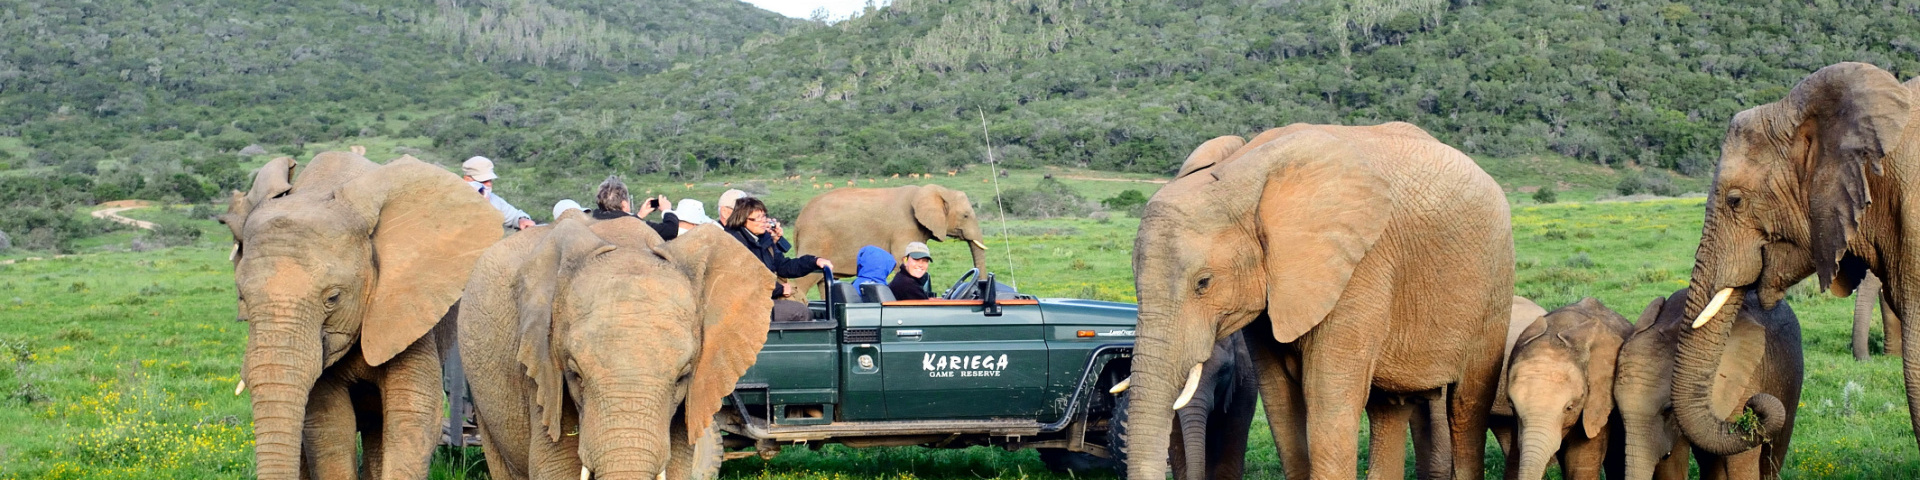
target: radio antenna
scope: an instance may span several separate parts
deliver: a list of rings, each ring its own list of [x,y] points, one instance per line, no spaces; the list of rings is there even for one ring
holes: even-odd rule
[[[985,144],[988,163],[990,167],[990,177],[994,186],[995,192],[994,202],[998,210],[1000,223],[1002,227],[1003,247],[1009,267],[1008,270],[1009,284],[1018,289],[1018,284],[1011,249],[1010,235],[1008,230],[1005,212],[1005,207],[1002,201],[1001,187],[998,181],[997,161],[994,156],[987,122],[982,108],[975,106],[982,122],[983,142]],[[985,276],[985,271],[980,273]]]

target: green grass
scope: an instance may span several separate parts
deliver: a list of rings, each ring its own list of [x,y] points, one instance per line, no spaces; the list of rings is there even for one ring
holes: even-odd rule
[[[134,232],[122,231],[87,240],[80,255],[0,266],[0,393],[0,478],[242,478],[251,472],[251,431],[247,398],[232,395],[245,339],[244,326],[234,322],[233,286],[224,226],[191,217],[189,208],[151,208],[126,212],[127,216],[159,222],[189,222],[204,232],[196,245],[144,252],[126,251]],[[1702,200],[1695,198],[1636,202],[1566,202],[1544,206],[1521,200],[1514,208],[1518,291],[1550,309],[1590,295],[1632,319],[1649,300],[1684,286],[1699,233]],[[1801,286],[1789,295],[1804,328],[1807,378],[1786,478],[1904,478],[1920,469],[1904,405],[1898,359],[1882,356],[1857,364],[1849,353],[1850,300],[1828,297]],[[992,239],[988,265],[1006,280],[1033,294],[1133,301],[1130,252],[1138,220],[1118,215],[1108,220],[1081,219],[1013,220],[1003,225],[989,220],[985,226]],[[746,459],[726,463],[726,478],[806,479],[874,479],[1071,478],[1047,472],[1033,453],[984,448],[933,450],[912,447],[859,449],[830,446],[814,451],[793,447],[770,461]],[[442,450],[435,456],[435,478],[487,478],[478,449]],[[1277,478],[1280,469],[1262,419],[1256,419],[1249,478]],[[968,266],[964,243],[934,242],[936,285],[942,288]],[[993,189],[984,168],[951,177],[941,172],[930,180],[966,190],[976,199],[988,199]],[[1150,193],[1155,184],[1066,179],[1089,200],[1103,199],[1129,187]],[[634,185],[704,199],[717,196],[725,181],[702,182],[689,192],[682,184],[640,177]],[[764,179],[773,202],[797,202],[815,193],[806,177],[797,182]],[[1021,171],[1002,179],[1002,186],[1033,184],[1043,171]],[[1115,174],[1055,170],[1056,177]],[[1842,397],[1848,382],[1860,384],[1862,392]],[[904,184],[909,180],[876,179],[875,185]],[[543,216],[546,208],[521,205]],[[35,256],[15,251],[4,258]]]

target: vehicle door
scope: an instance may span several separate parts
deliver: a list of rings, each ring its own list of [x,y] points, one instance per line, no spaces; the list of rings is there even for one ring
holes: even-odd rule
[[[888,417],[896,419],[1023,417],[1035,416],[1044,410],[1049,363],[1041,310],[1034,300],[1008,300],[999,302],[1001,315],[987,316],[979,300],[919,300],[884,303],[881,314],[882,372]]]

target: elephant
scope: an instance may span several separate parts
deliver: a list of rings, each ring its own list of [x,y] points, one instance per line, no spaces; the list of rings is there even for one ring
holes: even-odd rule
[[[1884,352],[1895,354],[1902,350],[1901,321],[1880,299],[1879,292],[1883,284],[1877,276],[1868,271],[1856,292],[1853,320],[1852,348],[1856,361],[1867,361],[1870,357],[1870,348],[1869,343],[1871,315],[1876,304],[1880,305],[1885,341]]]
[[[1683,311],[1689,291],[1683,288],[1666,298],[1654,298],[1641,313],[1634,332],[1620,350],[1613,392],[1623,440],[1619,445],[1624,454],[1624,478],[1629,480],[1662,479],[1682,480],[1688,477],[1688,450],[1695,454],[1704,478],[1776,478],[1788,452],[1804,375],[1800,327],[1789,303],[1783,300],[1770,309],[1762,307],[1751,290],[1739,307],[1726,351],[1711,374],[1722,379],[1709,387],[1715,412],[1735,412],[1749,396],[1763,393],[1784,401],[1783,428],[1760,447],[1726,456],[1690,446],[1689,436],[1683,436],[1672,403],[1677,362],[1676,356],[1684,331],[1691,330]]]
[[[772,273],[719,226],[701,225],[666,243],[641,220],[629,216],[595,222],[576,210],[553,224],[534,227],[499,242],[481,256],[462,298],[458,334],[471,385],[489,468],[494,478],[713,478],[723,453],[713,419],[723,399],[753,362],[765,340],[773,301],[762,287],[774,281]]]
[[[896,256],[904,254],[907,243],[951,238],[968,241],[974,268],[985,270],[985,238],[967,193],[938,185],[929,185],[877,189],[863,188],[837,189],[815,197],[806,204],[794,220],[796,252],[829,259],[837,265],[854,266],[858,250],[865,245],[880,246]],[[810,275],[795,282],[795,292],[806,292],[821,279],[819,275]]]
[[[1244,336],[1237,332],[1214,343],[1212,354],[1202,368],[1201,381],[1187,405],[1176,412],[1169,453],[1174,478],[1181,480],[1221,480],[1243,478],[1250,431],[1258,400],[1258,376]],[[1123,394],[1130,382],[1123,382],[1112,393]],[[1125,454],[1124,437],[1117,453]],[[1132,403],[1123,402],[1122,411]]]
[[[1130,478],[1162,478],[1169,418],[1192,389],[1217,340],[1246,327],[1268,419],[1304,419],[1270,424],[1289,477],[1355,478],[1360,415],[1373,388],[1395,395],[1444,389],[1454,477],[1481,477],[1486,424],[1495,391],[1513,289],[1513,245],[1508,205],[1498,185],[1469,158],[1411,124],[1396,122],[1373,126],[1291,125],[1264,132],[1249,142],[1230,135],[1205,142],[1188,157],[1176,177],[1149,200],[1142,217],[1132,259],[1139,304],[1138,334],[1132,367],[1137,441],[1128,450]]]
[[[1597,479],[1601,477],[1611,437],[1614,397],[1615,361],[1624,342],[1633,329],[1631,324],[1591,296],[1541,316],[1523,327],[1510,354],[1502,383],[1508,400],[1495,406],[1495,415],[1507,414],[1514,420],[1501,423],[1503,429],[1516,427],[1503,442],[1509,479],[1537,480],[1543,477],[1550,460],[1557,457],[1565,479]]]
[[[349,152],[321,152],[295,177],[296,162],[283,156],[257,171],[248,194],[235,196],[221,220],[235,232],[234,260],[239,319],[248,323],[248,337],[239,390],[251,386],[257,477],[270,479],[354,477],[426,478],[431,452],[439,437],[442,390],[437,344],[429,334],[459,297],[463,282],[482,250],[499,238],[501,216],[451,172],[405,155],[382,166]],[[364,460],[356,459],[356,442],[364,452]]]
[[[1816,273],[1822,289],[1838,296],[1850,295],[1868,271],[1883,280],[1882,294],[1895,317],[1914,318],[1907,309],[1920,303],[1920,269],[1902,269],[1920,263],[1920,245],[1903,239],[1920,237],[1920,202],[1904,201],[1905,188],[1920,179],[1920,122],[1913,122],[1920,79],[1903,85],[1886,71],[1865,63],[1838,63],[1816,71],[1798,83],[1784,99],[1740,112],[1730,122],[1704,209],[1702,234],[1688,286],[1685,314],[1694,321],[1681,334],[1674,378],[1673,405],[1678,422],[1693,448],[1727,456],[1754,448],[1777,434],[1785,425],[1782,401],[1765,393],[1752,396],[1747,404],[1760,421],[1735,423],[1729,420],[1741,412],[1715,409],[1710,384],[1734,327],[1733,317],[1754,290],[1763,307],[1772,307],[1784,298],[1787,288]],[[1911,426],[1920,433],[1920,342],[1903,342],[1901,354]],[[1901,337],[1913,338],[1920,325],[1905,321]]]

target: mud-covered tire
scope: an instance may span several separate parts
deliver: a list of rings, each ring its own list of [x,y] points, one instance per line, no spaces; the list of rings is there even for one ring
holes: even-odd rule
[[[1123,392],[1114,396],[1107,434],[1108,446],[1111,457],[1108,461],[1112,462],[1116,472],[1124,478],[1126,474],[1128,439],[1128,409],[1130,402],[1130,392]]]
[[[717,422],[709,427],[700,440],[693,445],[687,445],[684,433],[677,428],[670,436],[670,457],[668,463],[667,479],[675,480],[710,480],[718,477],[719,468],[724,459],[724,451]]]

